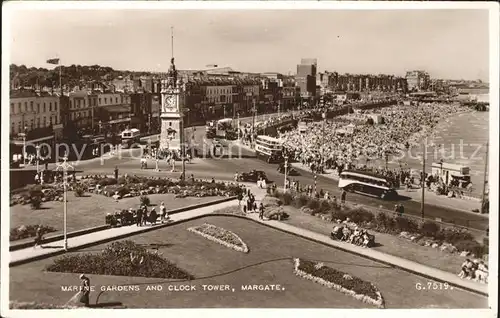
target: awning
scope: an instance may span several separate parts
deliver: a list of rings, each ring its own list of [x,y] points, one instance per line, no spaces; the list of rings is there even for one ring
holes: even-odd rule
[[[123,119],[119,119],[111,120],[105,123],[110,124],[115,124],[119,123],[128,122],[132,119],[129,118],[121,118]]]
[[[120,105],[113,105],[111,106],[103,107],[104,110],[110,113],[129,113],[132,107]]]
[[[28,140],[26,140],[26,144],[31,144],[40,142],[49,140],[54,139],[54,135],[52,135],[50,136],[44,137],[36,139]],[[16,145],[23,146],[24,144],[23,140],[11,140],[11,144],[12,143]]]

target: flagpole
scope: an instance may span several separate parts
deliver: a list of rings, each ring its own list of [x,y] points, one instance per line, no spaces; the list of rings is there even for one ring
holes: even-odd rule
[[[61,93],[61,98],[63,95],[62,79],[62,65],[63,64],[59,63],[59,81]]]

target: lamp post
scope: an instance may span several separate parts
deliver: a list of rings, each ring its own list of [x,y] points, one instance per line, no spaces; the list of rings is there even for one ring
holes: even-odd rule
[[[238,128],[238,140],[239,142],[241,137],[240,134],[241,129],[240,124],[240,113],[238,112],[237,116],[238,120],[237,124]]]
[[[323,112],[322,115],[322,120],[323,118],[322,125],[322,137],[321,154],[321,169],[323,169],[324,161],[324,155],[325,137],[325,130],[326,116],[326,112]]]
[[[64,158],[63,157],[63,162],[57,165],[56,170],[57,171],[63,170],[63,178],[64,200],[64,218],[63,216],[64,222],[64,249],[66,252],[68,248],[67,235],[67,184],[68,186],[67,179],[68,175],[67,174],[68,169],[73,169],[74,171],[74,167],[68,163],[67,162],[68,158],[66,154]]]
[[[25,166],[26,164],[26,144],[27,126],[24,126],[24,132],[22,133],[23,143],[23,162]]]
[[[37,144],[35,148],[36,150],[36,170],[38,175],[39,171],[39,160],[40,154],[39,149],[40,151],[40,146],[38,145]]]
[[[427,145],[426,140],[424,140],[424,144],[423,147],[424,147],[422,172],[421,177],[421,218],[424,219],[425,215],[425,202],[424,204],[425,196],[425,166],[426,168]]]
[[[481,213],[484,213],[483,209],[486,198],[486,186],[488,182],[487,180],[488,164],[489,144],[487,141],[486,146],[485,164],[484,171],[483,187],[482,191],[481,208]]]
[[[181,136],[181,154],[182,166],[182,170],[181,177],[184,182],[185,179],[186,168],[185,163],[186,153],[185,140],[184,121],[184,114],[189,112],[189,108],[185,108],[182,113],[181,116],[181,128],[180,132]]]
[[[288,161],[288,157],[286,154],[284,157],[285,161],[284,166],[284,192],[287,192],[287,175],[288,171],[287,170]]]

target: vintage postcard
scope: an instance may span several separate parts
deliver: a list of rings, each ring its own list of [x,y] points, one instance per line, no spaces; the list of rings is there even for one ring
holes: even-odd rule
[[[451,315],[493,317],[497,314],[499,29],[498,4],[481,2],[460,3],[380,2],[34,2],[9,2],[3,7],[2,34],[2,243],[1,310],[4,317],[135,315],[140,308],[146,315],[342,316],[412,315],[441,316],[456,308]]]

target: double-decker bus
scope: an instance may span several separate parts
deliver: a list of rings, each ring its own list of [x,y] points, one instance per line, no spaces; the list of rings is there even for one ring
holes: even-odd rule
[[[255,147],[255,151],[257,157],[266,161],[269,163],[279,163],[283,161],[283,157],[282,153],[283,149],[283,142],[279,139],[264,135],[260,135],[256,137]]]
[[[128,148],[135,144],[138,145],[140,142],[140,133],[139,129],[133,128],[131,129],[124,130],[121,134],[122,146],[124,148]]]
[[[387,179],[382,176],[376,175],[368,172],[348,170],[340,173],[339,183],[338,187],[346,190],[346,191],[362,193],[365,194],[383,199],[391,199],[396,198],[398,194]]]

